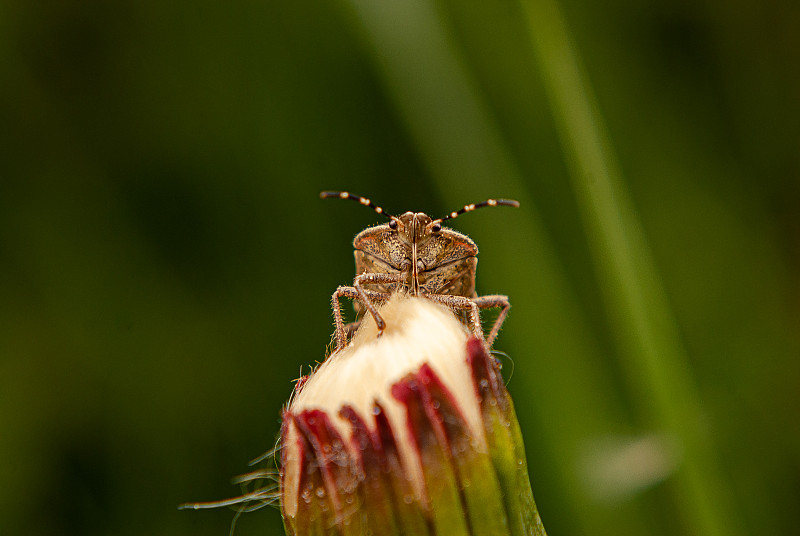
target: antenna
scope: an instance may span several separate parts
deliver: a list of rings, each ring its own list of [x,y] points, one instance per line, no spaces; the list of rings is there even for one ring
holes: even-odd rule
[[[385,212],[381,207],[374,204],[370,199],[354,195],[344,191],[324,191],[320,193],[320,198],[324,199],[329,198],[349,199],[371,208],[378,214],[384,215],[392,220],[396,219],[395,217]]]
[[[444,221],[457,218],[460,215],[487,206],[509,206],[517,208],[520,206],[519,202],[515,200],[499,199],[489,199],[482,202],[475,204],[466,205],[461,209],[441,218],[440,221]]]

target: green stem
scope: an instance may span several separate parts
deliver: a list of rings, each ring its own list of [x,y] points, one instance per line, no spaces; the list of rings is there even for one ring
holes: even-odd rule
[[[604,288],[609,316],[614,327],[625,369],[637,400],[643,402],[649,424],[673,434],[681,443],[685,457],[684,465],[676,476],[678,499],[685,520],[698,534],[717,535],[741,533],[727,485],[718,464],[713,443],[699,424],[702,406],[674,318],[639,220],[612,153],[602,119],[585,72],[558,5],[554,0],[523,0],[522,4],[533,47],[538,57],[560,137],[566,153],[574,189],[590,241],[598,275]]]

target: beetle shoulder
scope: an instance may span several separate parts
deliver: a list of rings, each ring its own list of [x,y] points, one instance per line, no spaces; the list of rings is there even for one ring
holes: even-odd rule
[[[388,224],[368,228],[358,234],[353,241],[353,245],[355,249],[378,258],[394,266],[398,266],[404,262],[410,255],[410,246],[403,241],[396,230],[391,229]]]
[[[476,243],[466,235],[449,228],[442,228],[442,230],[434,236],[438,238],[441,243],[444,243],[466,254],[465,256],[473,256],[478,254],[478,248]]]
[[[426,261],[426,266],[431,267],[448,263],[457,260],[477,256],[478,252],[478,248],[474,241],[467,236],[451,229],[444,228],[440,231],[432,234],[421,244],[419,250],[419,257]]]

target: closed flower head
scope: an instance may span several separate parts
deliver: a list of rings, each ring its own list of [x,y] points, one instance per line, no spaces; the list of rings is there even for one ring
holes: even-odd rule
[[[309,377],[302,380],[284,416],[281,441],[281,504],[287,533],[293,535],[544,535],[529,483],[522,441],[512,404],[494,359],[488,354],[484,341],[473,337],[450,310],[429,300],[397,294],[380,311],[387,324],[381,336],[369,314],[349,345],[331,356]]]

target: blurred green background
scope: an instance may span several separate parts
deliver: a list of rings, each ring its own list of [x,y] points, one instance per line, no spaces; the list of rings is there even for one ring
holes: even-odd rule
[[[534,494],[550,535],[800,534],[800,329],[800,6],[794,0],[669,2],[496,2],[335,0],[330,2],[5,1],[0,6],[0,483],[0,535],[225,535],[233,515],[231,511],[178,512],[180,502],[221,499],[238,493],[228,479],[275,442],[281,409],[301,368],[323,359],[332,329],[329,295],[353,276],[351,236],[381,219],[357,204],[318,199],[321,189],[345,189],[371,198],[392,213],[416,210],[438,215],[489,197],[520,198],[523,208],[486,210],[461,218],[453,224],[480,245],[479,293],[508,293],[514,306],[496,346],[513,360],[512,392],[525,436]],[[240,518],[236,534],[282,534],[278,511],[267,508]],[[595,148],[612,171],[581,181],[580,151]],[[586,95],[594,113],[576,133],[568,117]],[[608,180],[617,185],[604,209],[592,204],[591,188]],[[593,89],[553,83],[572,64]],[[621,213],[617,234],[631,249],[610,247],[603,229]],[[616,272],[620,259],[635,268],[628,274]],[[565,31],[549,33],[561,13]]]

